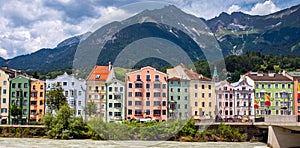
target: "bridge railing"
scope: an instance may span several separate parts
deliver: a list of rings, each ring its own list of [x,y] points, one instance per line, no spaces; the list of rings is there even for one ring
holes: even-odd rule
[[[269,115],[265,117],[265,122],[270,123],[293,123],[297,122],[297,116],[291,115]]]

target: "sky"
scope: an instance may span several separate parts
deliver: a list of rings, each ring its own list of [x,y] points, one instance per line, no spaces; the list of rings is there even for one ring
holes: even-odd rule
[[[76,35],[82,34],[90,30],[95,23],[106,24],[110,23],[113,20],[121,20],[133,14],[127,14],[131,12],[125,12],[120,8],[139,2],[143,2],[146,0],[21,0],[0,0],[0,57],[7,59],[15,57],[19,55],[28,54],[36,51],[42,48],[53,48],[63,40]],[[233,13],[231,12],[239,11],[253,15],[265,15],[296,5],[300,4],[300,0],[152,0],[152,2],[163,2],[172,4],[185,11],[199,17],[210,19],[217,16],[222,12]]]

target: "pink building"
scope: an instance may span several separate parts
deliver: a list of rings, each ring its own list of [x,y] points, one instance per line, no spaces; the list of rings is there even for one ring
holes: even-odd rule
[[[234,88],[229,82],[225,81],[221,81],[221,82],[216,83],[216,97],[217,103],[218,117],[222,117],[221,118],[226,120],[231,118],[232,120],[234,117],[235,112],[234,107],[235,109],[234,100]]]
[[[130,120],[134,119],[139,120],[145,120],[150,117],[152,120],[161,121],[167,120],[167,97],[168,99],[167,92],[167,74],[158,71],[154,68],[148,66],[136,71],[132,72],[126,74],[126,96],[127,100],[126,105],[126,119]]]

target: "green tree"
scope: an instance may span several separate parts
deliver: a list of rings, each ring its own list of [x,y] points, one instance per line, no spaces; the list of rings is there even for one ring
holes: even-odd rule
[[[96,114],[97,109],[96,105],[93,100],[87,103],[85,109],[84,107],[85,114],[89,116],[90,117],[95,114]]]
[[[15,117],[15,118],[22,115],[22,109],[15,103],[14,103],[10,106],[10,110],[9,111],[11,116]]]
[[[48,107],[51,109],[49,110],[59,110],[62,105],[66,105],[67,103],[66,97],[65,97],[63,93],[63,89],[61,88],[54,88],[52,89],[46,94],[47,100],[46,102]]]

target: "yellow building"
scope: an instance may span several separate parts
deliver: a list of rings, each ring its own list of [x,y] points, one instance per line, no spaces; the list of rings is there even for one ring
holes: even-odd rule
[[[34,121],[39,122],[42,117],[44,116],[45,110],[45,82],[44,82],[40,80],[36,80],[31,82],[31,86],[30,107],[30,121]]]
[[[8,122],[9,106],[9,91],[10,86],[9,75],[2,70],[0,70],[0,102],[0,124],[7,124]]]
[[[95,103],[97,110],[96,109],[96,114],[95,116],[99,117],[104,121],[106,121],[106,83],[108,79],[113,73],[111,64],[108,65],[110,66],[95,66],[89,75],[86,80],[86,106],[88,106],[88,102],[89,103],[93,101]],[[87,121],[90,118],[87,112],[85,112]]]

